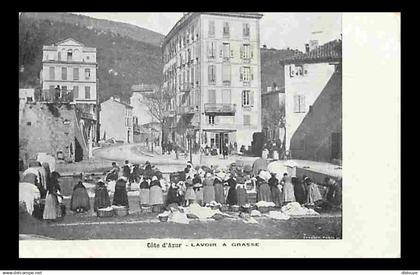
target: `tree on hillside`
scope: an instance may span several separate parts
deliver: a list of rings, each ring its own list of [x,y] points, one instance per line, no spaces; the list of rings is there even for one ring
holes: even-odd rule
[[[149,111],[153,118],[157,120],[161,127],[161,145],[163,145],[165,133],[165,129],[166,129],[170,126],[167,117],[167,108],[171,102],[175,95],[168,90],[161,87],[159,87],[155,92],[151,93],[146,93],[144,98],[148,107]]]

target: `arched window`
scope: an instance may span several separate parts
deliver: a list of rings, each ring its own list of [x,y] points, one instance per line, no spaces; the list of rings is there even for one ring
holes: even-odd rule
[[[73,59],[73,53],[71,49],[70,48],[67,52],[67,61],[72,61]]]

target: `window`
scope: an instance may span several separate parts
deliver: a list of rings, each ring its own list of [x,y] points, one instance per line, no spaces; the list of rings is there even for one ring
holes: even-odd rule
[[[72,61],[72,50],[69,50],[67,53],[67,61]]]
[[[228,43],[223,43],[223,59],[225,60],[229,60],[230,56],[231,52],[230,54],[230,44]]]
[[[55,67],[49,67],[49,80],[55,80]]]
[[[223,36],[228,37],[229,37],[230,33],[229,27],[229,23],[228,22],[224,22],[223,27]]]
[[[216,103],[216,90],[208,90],[208,103],[214,103],[212,104]]]
[[[208,58],[215,58],[216,54],[216,43],[213,41],[209,41],[207,45],[208,53]]]
[[[303,95],[295,95],[294,98],[294,112],[297,113],[305,113],[305,96]]]
[[[248,23],[244,23],[243,26],[243,36],[245,37],[249,37],[250,35],[250,28]]]
[[[216,66],[214,65],[209,65],[208,68],[208,80],[209,84],[215,84],[216,80]]]
[[[191,82],[193,86],[194,84],[194,68],[195,67],[191,68]]]
[[[58,52],[58,61],[61,61],[61,52]]]
[[[223,83],[225,84],[229,84],[231,81],[231,68],[230,64],[223,64],[222,67]]]
[[[215,123],[215,116],[214,115],[210,115],[209,114],[208,119],[210,125],[214,125]]]
[[[85,70],[85,79],[88,80],[90,79],[91,74],[90,73],[90,69],[88,68],[86,69]]]
[[[73,68],[73,80],[79,80],[79,68]]]
[[[90,99],[90,86],[85,86],[85,99]]]
[[[73,88],[73,92],[74,98],[78,98],[79,96],[79,87],[78,86],[74,86]]]
[[[67,80],[67,68],[66,67],[62,67],[62,80]]]
[[[243,81],[249,81],[253,80],[253,73],[251,67],[241,67],[240,70],[240,80]]]
[[[247,90],[246,90],[242,92],[242,106],[246,107],[255,105],[254,104],[254,100],[253,91]]]
[[[209,21],[209,30],[208,35],[210,36],[214,36],[215,34],[215,22],[213,21]]]
[[[243,118],[243,124],[247,126],[251,125],[250,116],[251,115],[244,115]]]
[[[241,48],[241,58],[244,59],[250,59],[252,56],[250,46],[249,44],[243,44]]]

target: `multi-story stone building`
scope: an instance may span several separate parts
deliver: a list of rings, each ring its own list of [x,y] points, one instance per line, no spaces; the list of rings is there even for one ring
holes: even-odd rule
[[[340,162],[342,158],[342,46],[341,40],[334,40],[311,50],[307,46],[307,52],[291,57],[285,61],[285,109],[286,131],[286,149],[290,151],[292,158],[328,162]]]
[[[81,43],[71,38],[69,38],[49,46],[43,46],[43,50],[42,69],[40,74],[41,86],[42,90],[36,101],[45,102],[52,102],[57,101],[75,103],[78,122],[83,132],[83,141],[89,149],[89,156],[91,156],[93,143],[97,141],[97,107],[98,103],[97,90],[97,82],[96,71],[97,67],[96,56],[96,48],[86,47]]]
[[[111,97],[111,98],[101,103],[101,107],[100,114],[101,122],[100,133],[101,139],[106,140],[112,138],[125,143],[133,143],[134,138],[133,127],[133,107],[130,105],[121,101],[119,98]]]
[[[257,13],[237,12],[228,13],[206,12],[204,13],[186,13],[165,37],[162,45],[164,64],[164,88],[172,92],[175,96],[169,105],[170,113],[175,113],[175,128],[169,136],[180,145],[186,145],[185,133],[182,129],[191,128],[190,134],[196,144],[212,146],[220,149],[222,144],[237,142],[237,149],[242,145],[251,146],[253,132],[261,132],[261,73],[259,19],[263,16]]]

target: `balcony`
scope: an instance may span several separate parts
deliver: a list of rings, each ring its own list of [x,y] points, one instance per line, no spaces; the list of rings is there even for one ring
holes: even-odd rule
[[[35,102],[52,103],[72,103],[74,102],[73,91],[67,90],[62,91],[64,90],[58,91],[60,90],[39,90],[35,91]]]
[[[181,114],[194,114],[195,112],[194,106],[179,106],[178,108],[178,112]]]
[[[234,114],[236,111],[236,104],[216,103],[208,103],[204,104],[204,112],[207,114],[215,113],[220,114]]]

